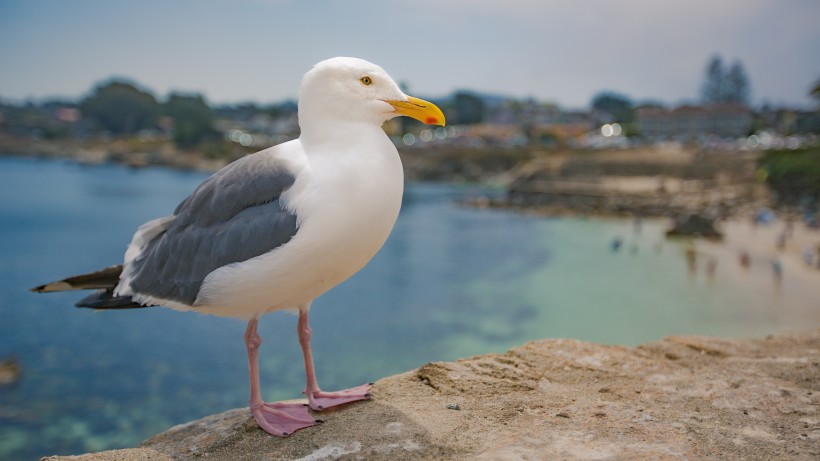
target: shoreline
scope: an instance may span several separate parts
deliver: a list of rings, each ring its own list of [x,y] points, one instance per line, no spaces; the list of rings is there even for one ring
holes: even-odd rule
[[[715,222],[724,234],[723,245],[696,236],[698,251],[709,257],[719,257],[723,266],[742,251],[747,251],[756,265],[764,265],[782,257],[784,276],[815,277],[820,257],[820,229],[810,229],[797,218],[793,208],[779,214],[793,221],[793,231],[784,248],[777,249],[775,243],[786,225],[782,217],[769,224],[753,225],[753,215],[758,208],[772,206],[772,195],[759,184],[743,193],[732,191],[729,198],[707,199],[719,196],[718,187],[699,190],[694,194],[707,200],[683,202],[673,196],[693,187],[682,178],[669,178],[662,176],[611,176],[585,177],[586,182],[568,183],[585,195],[584,187],[591,186],[603,194],[607,202],[591,206],[577,201],[573,195],[543,194],[535,200],[523,200],[513,194],[525,184],[549,184],[550,180],[538,179],[534,182],[526,176],[516,175],[507,163],[492,169],[475,167],[491,156],[497,163],[498,152],[470,152],[468,163],[459,168],[474,171],[471,177],[456,176],[442,180],[444,170],[453,174],[455,154],[444,154],[446,162],[436,170],[436,161],[428,156],[421,158],[418,152],[401,152],[407,181],[450,183],[472,182],[507,189],[506,198],[497,198],[481,195],[461,201],[458,205],[483,209],[505,210],[529,216],[550,217],[576,217],[630,219],[672,219],[689,214],[717,216]],[[110,142],[62,143],[6,138],[0,138],[0,155],[12,157],[63,160],[83,165],[115,164],[137,169],[155,167],[211,173],[220,169],[234,159],[209,159],[200,152],[182,152],[167,143],[153,144],[153,151],[127,151],[124,140]],[[632,153],[618,152],[606,154],[609,161],[647,160],[649,154],[643,150]],[[692,153],[683,151],[666,152],[659,151],[668,163],[678,164],[693,160]],[[545,172],[537,166],[542,160],[524,163],[512,169]],[[805,248],[813,249],[814,257],[811,268],[802,261]],[[658,183],[671,188],[672,195],[652,193]],[[553,164],[566,164],[571,155],[552,159]],[[505,153],[510,158],[522,158],[527,156],[518,151]],[[576,154],[588,162],[590,154]],[[694,186],[703,188],[704,180]],[[646,207],[647,200],[654,201]],[[628,206],[638,201],[638,206]]]
[[[820,229],[811,229],[795,218],[793,209],[784,213],[793,223],[792,235],[786,239],[785,248],[776,248],[777,235],[783,232],[786,225],[782,217],[770,223],[755,225],[753,219],[755,209],[769,204],[770,196],[753,203],[746,203],[733,208],[721,219],[716,221],[718,227],[724,234],[723,242],[715,242],[696,236],[690,236],[698,242],[698,251],[707,256],[718,255],[723,262],[733,259],[726,253],[732,253],[735,261],[741,251],[748,251],[753,261],[760,265],[781,257],[784,273],[798,274],[802,277],[813,277],[820,273],[817,261],[820,257]],[[629,209],[604,207],[577,209],[564,203],[546,204],[532,204],[512,203],[509,198],[499,199],[481,195],[461,201],[459,205],[481,209],[502,210],[530,216],[629,219],[664,219],[671,220],[687,211],[684,207],[670,205],[662,208],[663,212],[655,214],[641,214]],[[144,153],[132,153],[125,156],[111,155],[103,156],[97,152],[90,156],[86,150],[67,156],[65,152],[11,153],[0,150],[1,156],[67,161],[82,165],[99,165],[114,164],[138,169],[155,167],[176,169],[186,171],[215,172],[226,164],[227,160],[207,160],[198,155],[183,156],[172,162],[160,162]],[[805,248],[812,248],[815,254],[811,267],[802,262]],[[646,178],[634,179],[620,177],[619,182],[630,188],[631,184],[645,182]],[[412,171],[408,171],[408,181],[429,182]],[[495,176],[476,183],[490,185]],[[436,182],[458,184],[459,181],[432,180]],[[152,160],[153,161],[126,161],[130,159]]]
[[[25,158],[62,159],[73,161],[83,165],[119,164],[135,168],[151,167],[156,166],[190,170],[215,172],[237,158],[245,154],[235,153],[225,158],[210,158],[205,153],[198,151],[186,151],[178,149],[171,142],[144,141],[137,139],[101,140],[55,142],[40,140],[27,140],[0,136],[0,155]]]
[[[478,149],[430,146],[424,149],[399,148],[406,181],[463,182],[503,186],[506,192],[503,199],[477,198],[476,206],[509,208],[519,212],[532,213],[631,216],[676,216],[692,213],[721,217],[751,213],[761,206],[771,206],[772,198],[766,186],[755,179],[755,164],[760,152],[705,152],[692,148],[644,147],[615,150],[549,150],[524,148],[508,149],[492,148]],[[199,171],[214,172],[236,159],[260,149],[251,147],[246,148],[229,143],[221,148],[221,155],[216,156],[208,146],[184,151],[167,140],[138,138],[70,140],[55,141],[26,139],[0,134],[0,154],[42,158],[70,158],[82,164],[118,163],[136,168],[160,166]]]

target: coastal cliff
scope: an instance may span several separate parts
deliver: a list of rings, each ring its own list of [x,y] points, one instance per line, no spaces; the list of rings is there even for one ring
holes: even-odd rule
[[[137,448],[77,456],[44,458],[49,461],[148,460],[315,460],[348,459],[386,460],[407,459],[771,459],[818,459],[820,449],[820,330],[751,340],[682,336],[634,347],[609,346],[564,339],[537,340],[500,354],[490,354],[449,362],[433,362],[414,370],[377,381],[372,401],[355,403],[320,415],[325,424],[300,431],[285,439],[270,436],[257,427],[247,409],[236,409],[178,426],[145,441]]]

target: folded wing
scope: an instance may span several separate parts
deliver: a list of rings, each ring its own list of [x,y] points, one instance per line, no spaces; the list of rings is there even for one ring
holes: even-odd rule
[[[127,295],[144,304],[168,301],[193,306],[202,283],[207,275],[218,268],[234,263],[239,263],[264,254],[289,242],[298,230],[296,214],[283,206],[281,195],[295,183],[295,175],[286,162],[266,150],[235,161],[206,180],[176,208],[173,217],[161,218],[145,225],[135,235],[129,248],[121,280],[114,294],[120,296]]]

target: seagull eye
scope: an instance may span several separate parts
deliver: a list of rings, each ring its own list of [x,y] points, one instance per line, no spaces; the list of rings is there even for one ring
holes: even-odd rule
[[[364,76],[359,79],[359,80],[363,85],[368,86],[369,86],[373,84],[373,81],[371,77],[367,76]]]

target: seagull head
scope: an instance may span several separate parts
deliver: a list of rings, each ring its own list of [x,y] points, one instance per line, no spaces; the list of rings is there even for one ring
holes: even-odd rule
[[[336,57],[318,63],[304,76],[299,94],[299,113],[300,125],[304,129],[306,124],[340,121],[349,121],[371,123],[379,125],[390,119],[401,115],[413,118],[426,124],[445,125],[445,117],[441,110],[435,105],[427,101],[406,95],[386,72],[380,67],[362,59],[345,57]]]

